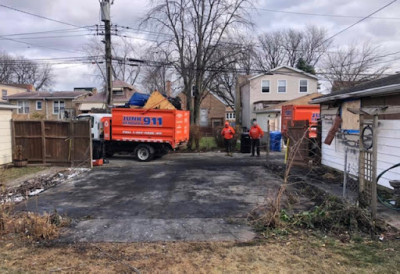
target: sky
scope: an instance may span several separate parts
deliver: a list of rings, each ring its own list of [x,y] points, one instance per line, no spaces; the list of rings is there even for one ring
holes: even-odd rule
[[[73,57],[85,56],[84,48],[95,36],[95,31],[84,28],[79,29],[73,26],[92,26],[100,23],[99,0],[2,0],[0,4],[67,23],[63,24],[26,14],[0,6],[0,17],[2,22],[0,26],[0,51],[16,56],[22,56],[33,59]],[[254,2],[253,8],[248,9],[249,14],[254,23],[253,33],[259,33],[287,28],[296,28],[301,29],[309,25],[314,25],[326,28],[329,37],[390,2],[390,0],[294,0],[259,0]],[[380,51],[384,54],[400,51],[400,0],[368,19],[339,35],[335,37],[333,47],[343,47],[353,44],[359,45],[366,41],[370,42],[374,45],[380,46]],[[94,64],[57,64],[53,66],[55,77],[52,91],[71,90],[75,87],[99,87],[100,83],[94,74]],[[115,0],[111,8],[112,23],[117,25],[135,28],[140,20],[147,12],[151,1],[135,0]],[[133,41],[139,45],[143,45],[146,34],[142,33],[136,33],[132,30],[128,35],[138,38]],[[394,59],[400,59],[400,53],[390,57],[395,61],[390,63],[392,72],[398,71],[399,62]],[[31,35],[19,35],[23,33],[39,32],[61,30],[56,32]],[[309,13],[307,14],[293,14],[298,13]],[[15,39],[12,41],[6,39]]]

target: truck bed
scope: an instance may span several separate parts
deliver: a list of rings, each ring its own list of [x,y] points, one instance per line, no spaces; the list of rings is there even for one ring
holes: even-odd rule
[[[188,111],[151,109],[145,110],[146,109],[113,108],[110,120],[111,127],[107,128],[108,124],[104,124],[105,138],[107,140],[118,141],[130,141],[146,143],[156,142],[157,143],[169,143],[173,149],[181,144],[187,142],[189,138],[190,115]],[[106,133],[110,133],[108,139]]]

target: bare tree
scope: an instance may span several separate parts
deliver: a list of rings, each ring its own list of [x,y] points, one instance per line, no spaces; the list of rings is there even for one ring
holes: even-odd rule
[[[38,90],[49,87],[53,84],[54,76],[52,72],[52,68],[51,64],[40,64],[21,56],[19,57],[13,57],[5,53],[0,55],[0,81],[4,83],[25,84],[31,84]]]
[[[259,67],[265,70],[269,70],[277,67],[283,65],[286,60],[286,53],[283,49],[284,41],[284,34],[280,31],[275,31],[277,32],[267,33],[261,34],[258,39],[260,46],[258,62],[259,60]]]
[[[1,53],[0,56],[0,82],[3,83],[11,83],[13,80],[13,67],[14,63],[11,56],[5,53]]]
[[[258,39],[260,45],[257,54],[257,58],[260,68],[264,70],[268,70],[283,65],[294,67],[301,59],[306,65],[315,67],[327,50],[331,44],[331,41],[325,41],[326,37],[326,30],[315,26],[310,26],[302,30],[289,29],[261,34]]]
[[[118,79],[126,82],[132,85],[136,83],[140,74],[141,69],[141,65],[132,64],[128,59],[138,55],[137,51],[129,40],[123,38],[116,42],[113,42],[112,49],[113,60],[112,65],[112,70],[114,79]],[[104,45],[97,39],[95,38],[85,45],[84,50],[92,62],[96,64],[95,70],[96,76],[101,82],[105,82],[105,78]]]
[[[207,93],[213,79],[220,71],[221,58],[225,58],[237,53],[235,52],[225,52],[224,56],[217,52],[221,45],[228,36],[229,32],[236,28],[249,24],[246,15],[245,5],[249,4],[250,0],[216,0],[212,1],[206,0],[155,0],[153,3],[153,8],[147,15],[142,25],[150,26],[171,35],[160,40],[160,45],[169,51],[172,63],[182,79],[185,94],[187,98],[187,109],[191,110],[192,124],[198,124],[199,118],[200,103]]]
[[[386,64],[382,64],[383,57],[379,55],[379,47],[373,46],[368,42],[359,47],[354,45],[347,48],[344,48],[334,52],[331,52],[327,54],[322,67],[324,71],[324,76],[332,85],[333,89],[337,88],[350,87],[362,82],[377,79],[390,68]]]
[[[38,65],[37,63],[30,61],[20,57],[18,62],[14,64],[13,69],[13,83],[22,84],[32,84],[36,90],[41,90],[41,89],[50,87],[53,83],[53,78],[52,69],[50,64]]]
[[[301,57],[305,62],[305,63],[314,67],[316,66],[322,56],[327,53],[327,51],[333,41],[331,40],[326,41],[327,33],[325,29],[314,26],[308,26],[303,33],[303,36],[301,46],[301,53],[302,53]]]
[[[173,76],[173,69],[169,66],[168,61],[168,56],[164,55],[167,53],[162,50],[160,51],[158,47],[148,47],[145,54],[143,55],[143,59],[148,63],[144,66],[142,70],[141,83],[145,90],[149,92],[156,90],[160,91],[163,94],[167,94],[167,90],[166,83],[168,80],[171,81]]]
[[[301,51],[303,35],[301,31],[298,31],[293,29],[289,29],[284,32],[284,37],[283,41],[284,43],[282,47],[286,53],[287,61],[286,59],[286,64],[292,67],[294,67],[297,62],[298,59],[302,57],[302,51]]]

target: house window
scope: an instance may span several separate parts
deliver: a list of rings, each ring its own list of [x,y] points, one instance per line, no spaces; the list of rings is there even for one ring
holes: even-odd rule
[[[229,112],[231,113],[226,113],[226,120],[232,120],[236,118],[236,116],[234,112]]]
[[[53,104],[53,114],[58,114],[64,111],[65,107],[65,105],[64,101],[54,101]]]
[[[4,90],[3,88],[2,93],[2,98],[1,96],[2,100],[7,100],[7,90]]]
[[[304,93],[308,92],[308,81],[306,80],[300,80],[299,91],[300,92],[304,92]]]
[[[121,89],[117,89],[113,90],[113,95],[123,95],[123,90]]]
[[[42,110],[42,101],[36,101],[36,110]]]
[[[286,91],[286,80],[278,80],[278,93],[285,93]]]
[[[18,109],[18,113],[21,114],[28,114],[29,112],[29,101],[18,101],[17,104],[20,108]]]
[[[262,93],[269,93],[270,91],[270,81],[268,80],[262,80]]]

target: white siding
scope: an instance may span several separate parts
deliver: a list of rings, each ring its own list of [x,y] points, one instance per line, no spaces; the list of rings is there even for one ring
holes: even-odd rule
[[[380,120],[378,130],[378,174],[384,170],[400,162],[400,120]],[[322,144],[322,164],[342,171],[344,170],[344,158],[346,145],[343,139],[336,137],[330,146]],[[329,109],[325,106],[321,106],[321,117],[323,118],[322,127],[322,142],[324,141],[333,122],[337,109]],[[357,176],[358,172],[358,165],[359,153],[357,148],[349,148],[348,158],[348,162],[350,166],[350,173]],[[391,180],[400,179],[400,168],[396,168],[389,172],[388,172],[380,179],[379,184],[390,188],[389,181]],[[348,138],[355,140],[359,139],[358,136],[352,136]]]
[[[400,120],[379,120],[378,135],[378,174],[395,164],[400,163]],[[390,187],[389,182],[391,180],[400,180],[400,166],[384,174],[380,180],[378,184]]]
[[[0,109],[0,165],[6,164],[12,162],[12,150],[11,129],[11,120],[12,112],[13,111],[9,110]]]
[[[254,102],[261,101],[285,101],[295,99],[308,94],[315,93],[318,91],[318,83],[317,79],[306,76],[305,75],[286,68],[282,68],[271,75],[266,75],[258,77],[254,79],[250,80],[250,87],[251,91],[250,102],[251,106]],[[262,93],[262,80],[270,80],[270,93]],[[300,92],[300,80],[308,80],[308,92]],[[278,81],[285,80],[286,82],[286,92],[282,93],[278,92]]]
[[[281,131],[281,118],[280,114],[270,113],[257,113],[256,116],[257,121],[260,127],[266,132],[267,130],[267,122],[269,119],[270,123],[270,131]]]

